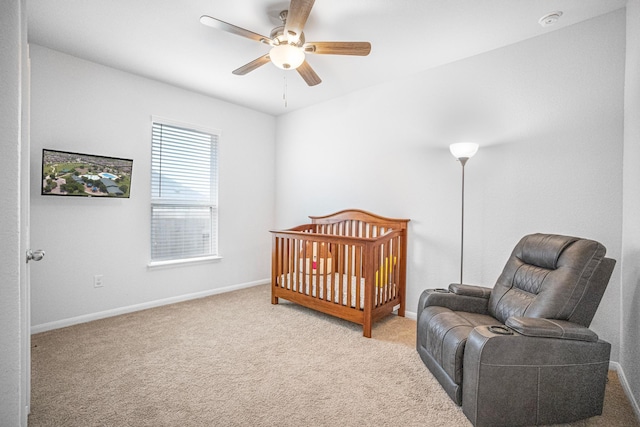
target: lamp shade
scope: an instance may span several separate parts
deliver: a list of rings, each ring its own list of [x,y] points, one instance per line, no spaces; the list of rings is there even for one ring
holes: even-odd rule
[[[274,46],[270,51],[269,55],[270,59],[277,67],[285,70],[298,68],[305,60],[305,56],[304,52],[301,48],[288,44],[281,44],[283,45]]]
[[[464,158],[468,159],[475,155],[479,147],[477,143],[469,142],[462,142],[458,143],[450,144],[450,151],[452,155],[458,159]]]

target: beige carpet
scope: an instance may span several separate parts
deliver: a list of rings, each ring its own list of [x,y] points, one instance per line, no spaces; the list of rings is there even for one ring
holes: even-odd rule
[[[32,336],[32,412],[29,418],[29,426],[422,426],[470,426],[459,407],[453,404],[422,363],[415,350],[415,321],[392,316],[374,326],[372,339],[362,338],[361,327],[284,302],[271,306],[269,286],[252,288],[83,324]],[[639,426],[616,377],[613,373],[608,385],[604,415],[571,425],[577,426]]]

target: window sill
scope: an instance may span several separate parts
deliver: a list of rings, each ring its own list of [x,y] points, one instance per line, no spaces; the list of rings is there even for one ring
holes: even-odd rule
[[[148,267],[150,269],[188,265],[214,262],[224,259],[220,256],[208,256],[206,257],[202,257],[183,259],[176,260],[158,261],[153,261],[149,262]]]

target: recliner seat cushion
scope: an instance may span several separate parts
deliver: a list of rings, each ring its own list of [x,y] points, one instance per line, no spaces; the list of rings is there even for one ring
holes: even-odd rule
[[[453,311],[445,307],[429,306],[424,309],[419,319],[418,336],[418,342],[436,361],[456,384],[462,385],[462,377],[464,349],[469,334],[478,325],[500,325],[498,321],[491,316],[473,313]]]

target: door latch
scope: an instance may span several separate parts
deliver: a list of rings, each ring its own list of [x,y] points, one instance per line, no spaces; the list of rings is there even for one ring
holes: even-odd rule
[[[26,255],[26,261],[27,263],[32,260],[35,261],[39,261],[43,259],[45,255],[45,251],[43,250],[27,250]]]

